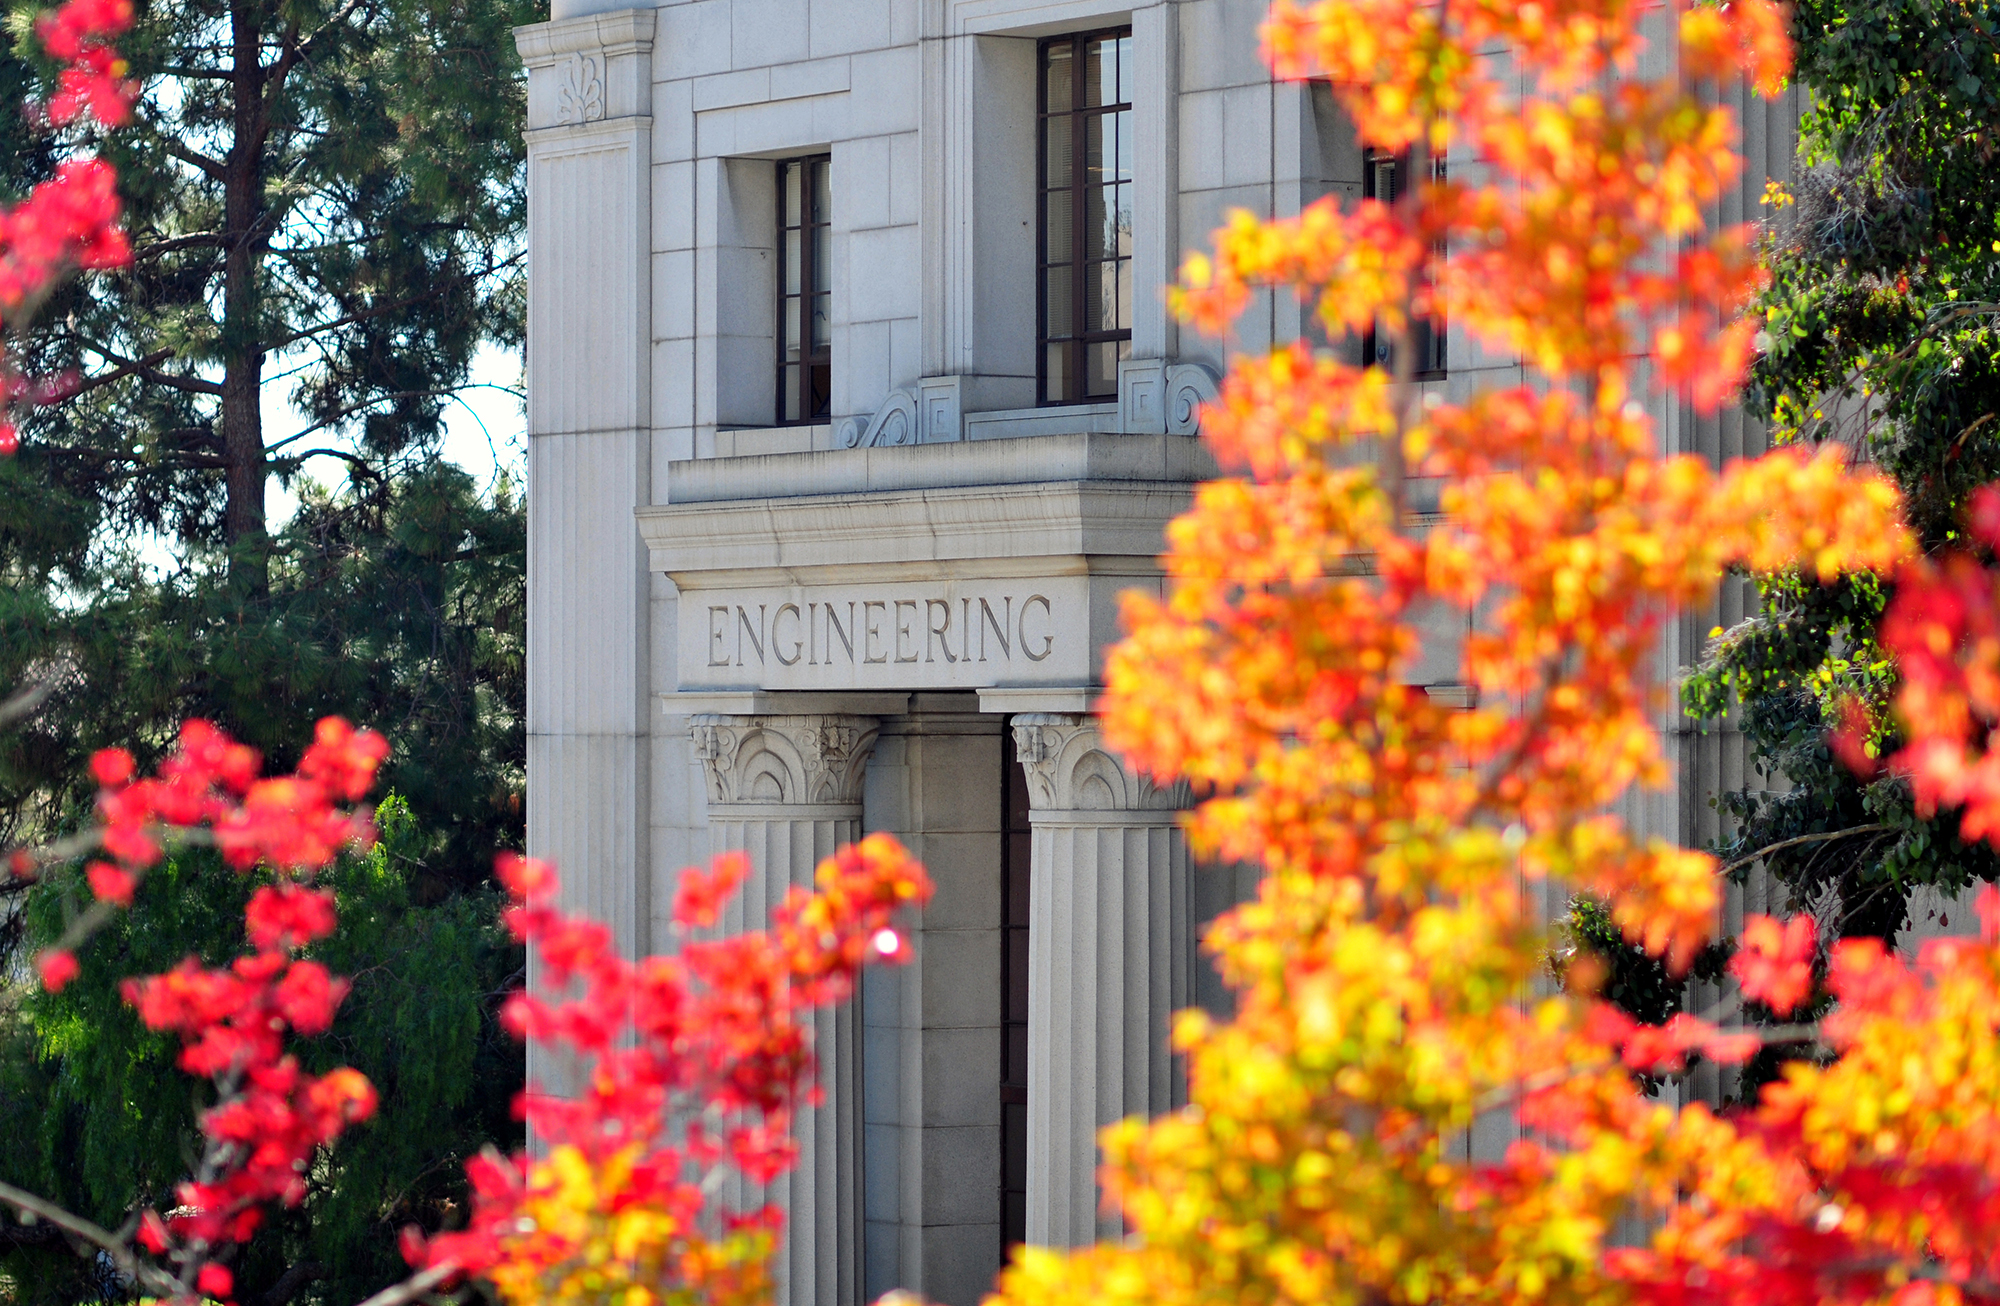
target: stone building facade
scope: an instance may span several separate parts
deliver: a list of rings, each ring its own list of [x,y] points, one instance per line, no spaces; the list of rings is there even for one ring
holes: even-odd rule
[[[1193,870],[1175,817],[1188,795],[1152,785],[1104,748],[1090,710],[1122,589],[1158,587],[1162,530],[1212,467],[1195,435],[1227,350],[1176,325],[1162,295],[1180,259],[1236,208],[1286,215],[1325,195],[1388,194],[1412,163],[1367,152],[1320,86],[1274,82],[1257,55],[1263,0],[694,0],[596,11],[604,0],[556,0],[553,19],[517,33],[529,77],[529,850],[563,866],[569,903],[611,922],[631,953],[664,949],[676,869],[724,849],[748,849],[757,869],[731,924],[750,924],[836,845],[878,828],[904,838],[939,883],[908,968],[871,976],[860,1002],[820,1022],[827,1103],[802,1124],[805,1162],[778,1192],[791,1217],[781,1297],[792,1306],[852,1306],[899,1285],[954,1306],[978,1300],[1012,1241],[1076,1244],[1107,1233],[1092,1179],[1097,1125],[1174,1103],[1168,1013],[1217,994],[1193,943],[1199,922],[1239,895],[1241,875]],[[1637,819],[1693,842],[1707,835],[1705,793],[1730,780],[1728,740],[1684,734],[1682,789],[1633,804]],[[1519,370],[1446,333],[1420,346],[1425,384],[1451,389],[1511,379]],[[1750,104],[1751,198],[1790,165],[1785,110]],[[1756,441],[1737,417],[1702,422],[1661,410],[1671,441],[1721,457]],[[1308,330],[1296,303],[1261,300],[1228,348],[1256,350]],[[1438,631],[1436,666],[1412,674],[1448,694],[1450,629]],[[1665,655],[1681,662],[1711,613],[1680,631]]]

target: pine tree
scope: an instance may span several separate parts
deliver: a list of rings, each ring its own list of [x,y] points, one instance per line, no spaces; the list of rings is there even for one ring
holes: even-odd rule
[[[316,453],[345,461],[358,485],[380,487],[402,459],[434,448],[445,400],[466,384],[469,362],[481,342],[518,343],[521,327],[523,87],[509,29],[533,16],[526,0],[167,0],[142,9],[126,53],[144,87],[135,122],[102,143],[118,171],[135,252],[128,269],[74,281],[45,312],[27,355],[33,374],[75,374],[74,396],[48,409],[27,435],[47,448],[58,486],[96,505],[102,525],[163,531],[183,544],[225,547],[238,590],[254,597],[269,584],[268,478],[290,478]],[[44,168],[48,134],[29,132],[12,158],[18,186]],[[263,407],[271,386],[289,397],[300,421],[267,429]]]

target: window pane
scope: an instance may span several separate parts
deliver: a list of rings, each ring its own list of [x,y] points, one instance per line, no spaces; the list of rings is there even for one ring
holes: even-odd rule
[[[1379,157],[1370,161],[1373,196],[1384,204],[1393,204],[1398,197],[1398,176],[1396,160],[1392,157]]]
[[[1115,157],[1116,179],[1120,181],[1131,181],[1133,174],[1133,150],[1135,134],[1132,125],[1132,115],[1129,110],[1117,112],[1113,117],[1115,140]]]
[[[1129,328],[1132,323],[1133,264],[1130,259],[1121,259],[1115,264],[1116,276],[1115,301],[1119,328]]]
[[[1045,375],[1044,400],[1050,402],[1061,402],[1067,398],[1066,364],[1067,346],[1061,343],[1051,343],[1045,346]]]
[[[786,231],[782,238],[783,245],[782,254],[784,274],[781,293],[796,294],[802,291],[801,232],[795,229]]]
[[[1129,256],[1131,228],[1131,185],[1125,184],[1090,188],[1085,195],[1088,246],[1084,255],[1089,258],[1108,258]]]
[[[823,293],[812,297],[812,311],[810,348],[815,352],[822,351],[830,345],[831,295]]]
[[[830,166],[825,161],[812,164],[813,199],[814,205],[808,220],[822,224],[831,222]]]
[[[1069,41],[1048,44],[1045,48],[1044,85],[1045,89],[1045,110],[1052,113],[1068,112],[1072,107],[1073,46]]]
[[[1051,189],[1067,189],[1072,183],[1073,148],[1072,131],[1073,118],[1065,115],[1048,119],[1044,124],[1045,186]]]
[[[1049,192],[1045,197],[1046,215],[1045,221],[1046,243],[1045,263],[1069,262],[1073,257],[1072,240],[1073,192],[1068,190]]]
[[[1072,270],[1069,264],[1048,268],[1045,274],[1046,293],[1045,308],[1045,335],[1052,339],[1070,336],[1073,330]]]
[[[805,416],[809,419],[823,419],[830,412],[830,365],[825,362],[809,366],[806,375],[808,384],[807,409]]]
[[[1132,37],[1128,35],[1118,38],[1116,44],[1117,84],[1115,103],[1130,103],[1133,95],[1133,44]]]
[[[1106,202],[1113,198],[1108,192],[1111,188],[1092,186],[1084,191],[1084,258],[1102,258],[1111,252],[1109,248],[1113,240]]]
[[[800,300],[794,296],[783,300],[780,343],[782,359],[789,362],[798,361],[800,353]]]
[[[831,227],[822,225],[811,229],[811,236],[813,260],[812,284],[810,288],[813,292],[822,293],[830,291],[830,276],[831,260],[830,245]]]
[[[1102,180],[1105,161],[1104,135],[1106,124],[1106,115],[1089,115],[1084,118],[1085,139],[1084,144],[1085,185],[1094,185]]]
[[[801,420],[802,414],[800,410],[800,368],[796,365],[787,365],[781,369],[782,379],[782,410],[781,421],[794,422]]]
[[[1119,330],[1129,322],[1129,311],[1121,318],[1121,290],[1129,287],[1129,282],[1121,279],[1121,272],[1129,268],[1129,263],[1121,260],[1093,263],[1087,266],[1086,285],[1086,310],[1085,329],[1092,332]]]
[[[1115,103],[1117,69],[1116,71],[1117,41],[1113,38],[1093,40],[1087,43],[1084,68],[1084,106],[1089,107]]]
[[[780,164],[782,170],[781,189],[781,226],[797,226],[801,220],[801,210],[800,206],[802,165],[797,163]]]
[[[1090,396],[1105,396],[1116,394],[1118,360],[1129,353],[1129,342],[1096,342],[1085,347],[1088,371],[1086,390]]]

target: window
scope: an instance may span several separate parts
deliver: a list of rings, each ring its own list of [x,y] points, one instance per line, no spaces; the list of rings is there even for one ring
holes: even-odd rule
[[[793,425],[829,421],[831,392],[830,155],[818,155],[778,162],[777,387],[776,413],[779,424]]]
[[[1132,311],[1132,162],[1134,143],[1130,97],[1132,69],[1130,28],[1049,39],[1042,43],[1040,76],[1039,393],[1042,404],[1064,404],[1116,398],[1118,361],[1130,355]]]
[[[1016,757],[1012,727],[1003,730],[1003,780],[1001,888],[1002,909],[1001,1186],[1000,1193],[1001,1263],[1004,1267],[1011,1246],[1025,1241],[1027,1159],[1029,900],[1031,849],[1030,803],[1024,770]]]
[[[1413,151],[1393,153],[1376,149],[1364,150],[1363,195],[1391,205],[1407,191],[1416,168],[1427,166],[1431,180],[1442,180],[1446,172],[1443,156],[1430,156],[1413,164]],[[1437,379],[1446,375],[1446,331],[1442,319],[1422,318],[1410,323],[1410,343],[1415,353],[1412,370],[1413,379]],[[1363,365],[1373,364],[1388,367],[1394,362],[1392,340],[1371,328],[1363,340]],[[1441,259],[1444,252],[1440,246],[1433,254]]]

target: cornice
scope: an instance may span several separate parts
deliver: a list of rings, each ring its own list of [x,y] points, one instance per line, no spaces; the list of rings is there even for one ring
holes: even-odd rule
[[[549,67],[568,54],[580,52],[599,53],[607,56],[647,53],[652,49],[657,11],[652,8],[634,8],[527,25],[513,29],[517,50],[528,69]]]
[[[651,570],[667,574],[683,590],[742,582],[748,576],[803,578],[854,565],[939,571],[958,561],[988,569],[1009,559],[1072,559],[1061,572],[1155,573],[1167,523],[1190,506],[1193,491],[1188,484],[1089,482],[957,488],[665,506],[637,510],[638,524],[650,552]],[[1114,566],[1096,565],[1095,559],[1129,560]]]

